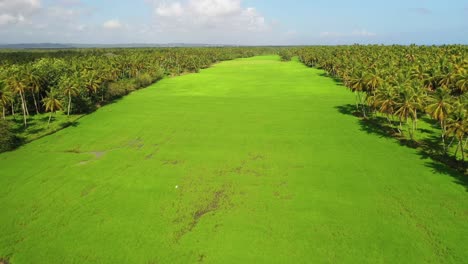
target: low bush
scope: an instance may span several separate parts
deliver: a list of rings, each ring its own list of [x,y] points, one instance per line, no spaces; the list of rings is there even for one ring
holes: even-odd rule
[[[130,80],[126,79],[125,80],[121,80],[116,82],[113,82],[108,85],[108,87],[106,95],[107,99],[111,100],[114,99],[119,98],[128,94],[138,89],[138,85],[136,84],[134,80]]]

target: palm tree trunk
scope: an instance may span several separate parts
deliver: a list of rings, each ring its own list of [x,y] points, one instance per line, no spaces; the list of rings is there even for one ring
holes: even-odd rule
[[[355,93],[355,97],[356,111],[359,111],[359,104],[357,91],[353,92]]]
[[[440,121],[441,129],[441,136],[443,147],[444,154],[445,153],[447,153],[447,150],[445,142],[445,128],[444,121],[442,120]]]
[[[6,120],[6,112],[5,114],[6,110],[4,105],[3,107],[2,105],[3,111],[2,115],[3,113],[3,119]]]
[[[464,141],[463,136],[462,135],[460,138],[458,138],[460,149],[462,157],[462,161],[465,161],[464,144],[463,140]]]
[[[460,145],[460,142],[458,142],[457,147],[455,151],[455,155],[454,153],[455,156],[456,161],[457,160],[457,156]]]
[[[36,111],[36,114],[39,114],[39,111],[37,103],[34,92],[31,94],[33,95],[33,99]]]
[[[415,127],[414,126],[413,123],[410,127],[409,120],[408,118],[407,121],[406,121],[409,134],[410,135],[410,139],[413,140],[413,128],[411,126]]]
[[[414,112],[415,116],[414,114],[415,119],[414,117],[415,123],[415,130],[419,129],[418,128],[418,113],[416,109]]]
[[[460,145],[462,156],[462,161],[465,161],[465,156],[463,143],[461,140]]]
[[[20,105],[22,105],[23,115],[24,122],[24,126],[27,127],[27,118],[26,109],[23,96],[22,97],[22,93],[20,90],[19,94],[20,92],[20,96],[22,104]]]
[[[71,106],[71,93],[69,93],[69,98],[68,107],[67,116],[71,115],[70,114]]]
[[[49,116],[48,123],[47,127],[49,127],[52,116],[52,111],[51,111]]]
[[[453,143],[455,139],[455,137],[452,137],[452,139],[448,145],[447,148],[447,150],[449,150]]]
[[[12,115],[14,116],[15,114],[14,107],[14,103],[11,104]]]
[[[28,109],[26,99],[24,93],[22,93],[23,100],[24,106],[25,111],[27,116],[29,117],[30,114]]]
[[[359,103],[361,105],[363,117],[366,118],[367,118],[366,113],[365,106],[362,101],[362,97],[359,91],[356,93],[358,93]]]

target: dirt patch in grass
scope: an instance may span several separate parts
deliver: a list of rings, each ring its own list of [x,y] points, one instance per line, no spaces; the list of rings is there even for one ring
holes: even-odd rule
[[[99,159],[103,157],[108,151],[82,151],[78,149],[69,149],[71,150],[66,150],[62,152],[76,154],[93,154],[95,159]],[[85,165],[92,161],[93,160],[83,160],[79,162],[78,165]]]
[[[206,255],[202,254],[200,254],[198,259],[198,263],[199,261],[201,263],[202,261],[203,263],[206,257]]]
[[[185,235],[193,230],[198,224],[202,218],[211,213],[214,213],[221,209],[223,204],[229,199],[228,193],[226,187],[216,191],[212,193],[208,202],[194,211],[191,217],[191,222],[183,228],[179,230],[175,233],[175,237],[176,243]]]
[[[162,161],[163,165],[173,165],[173,166],[184,163],[184,161],[182,160],[166,160]]]
[[[92,185],[85,187],[81,192],[81,197],[85,197],[86,196],[90,193],[94,191],[96,189],[96,185]]]
[[[0,258],[0,264],[10,264],[10,263],[7,259],[3,258]]]
[[[71,150],[67,150],[63,151],[66,153],[83,154],[85,153],[92,154],[96,157],[94,158],[100,158],[106,154],[108,152],[106,151],[88,151],[90,152],[81,151],[78,149],[72,149]]]
[[[63,152],[68,153],[73,153],[78,154],[83,153],[78,149],[69,149],[71,150],[66,150]]]
[[[259,160],[263,160],[265,157],[263,155],[259,154],[255,154],[251,153],[250,155],[249,153],[250,159],[250,160],[254,161]]]
[[[128,144],[129,147],[138,149],[138,150],[142,148],[143,146],[144,148],[144,143],[142,139],[140,138],[138,138],[134,140],[131,140]]]
[[[106,154],[106,152],[104,151],[93,151],[89,153],[92,153],[95,157],[95,158],[99,159],[100,158]]]

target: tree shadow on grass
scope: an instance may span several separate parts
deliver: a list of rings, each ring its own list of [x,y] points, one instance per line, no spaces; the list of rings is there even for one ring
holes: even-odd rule
[[[418,154],[423,159],[429,159],[430,161],[426,162],[425,166],[432,169],[434,171],[454,178],[454,182],[455,182],[465,187],[466,191],[468,192],[467,162],[459,161],[452,157],[445,154],[443,148],[440,143],[440,136],[435,134],[434,131],[423,129],[418,130],[419,133],[424,133],[428,136],[423,139],[418,141],[410,140],[398,134],[394,127],[390,126],[385,118],[381,117],[375,117],[368,119],[362,118],[361,114],[356,111],[356,105],[346,104],[348,105],[337,106],[336,109],[342,114],[355,116],[360,118],[359,121],[360,129],[367,133],[376,135],[380,137],[395,138],[400,145],[416,149]],[[423,120],[431,124],[433,120]]]
[[[318,74],[319,76],[328,78],[332,79],[335,83],[339,85],[343,85],[343,84],[342,80],[331,75],[326,72],[323,72]]]

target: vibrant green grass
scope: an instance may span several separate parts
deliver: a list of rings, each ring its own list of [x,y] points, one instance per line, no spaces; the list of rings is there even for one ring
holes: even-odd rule
[[[468,259],[468,194],[465,186],[457,182],[457,175],[432,161],[421,157],[416,150],[401,146],[393,140],[362,129],[357,118],[339,111],[339,107],[355,103],[353,95],[317,70],[308,68],[297,62],[281,62],[275,55],[224,62],[200,73],[165,79],[79,120],[78,124],[28,144],[13,152],[0,154],[0,255],[9,258],[11,263],[192,263],[200,261],[212,263],[462,263]]]

